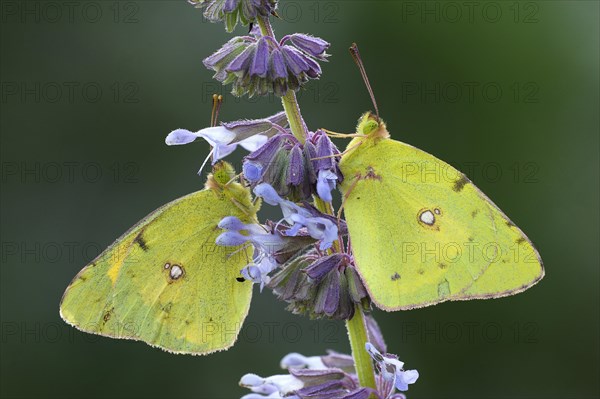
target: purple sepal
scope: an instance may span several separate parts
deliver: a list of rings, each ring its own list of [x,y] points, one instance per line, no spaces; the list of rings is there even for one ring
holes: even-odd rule
[[[250,76],[266,77],[268,69],[269,61],[269,53],[267,39],[263,37],[258,41],[253,61],[249,70]]]
[[[298,50],[290,46],[284,45],[286,46],[282,46],[281,50],[289,71],[294,75],[298,76],[307,71],[309,67],[305,60],[307,57]]]
[[[289,157],[289,162],[287,178],[287,184],[290,185],[296,186],[300,185],[303,181],[304,177],[304,166],[302,150],[298,144],[291,149]]]
[[[335,168],[336,163],[334,148],[333,144],[329,138],[324,132],[319,131],[314,135],[317,136],[315,147],[317,151],[317,158],[322,158],[317,160],[317,170],[331,169]]]
[[[305,269],[304,271],[313,281],[318,282],[328,273],[332,270],[340,265],[344,260],[346,255],[337,253],[331,255],[322,257],[320,258]]]
[[[253,59],[254,54],[256,50],[256,45],[254,44],[249,46],[228,65],[226,69],[228,72],[232,72],[239,76],[243,76],[248,68],[250,64]]]
[[[292,42],[294,46],[311,56],[317,58],[321,60],[325,60],[328,55],[324,52],[329,48],[330,44],[321,38],[299,33],[288,36],[288,39]]]
[[[304,153],[305,161],[306,174],[308,178],[310,184],[316,183],[317,179],[317,161],[313,159],[317,157],[317,153],[316,148],[311,141],[306,141],[303,148]]]
[[[295,392],[300,398],[305,399],[336,399],[340,397],[340,395],[344,393],[342,382],[334,380],[335,381],[328,381],[322,384],[317,385],[303,388]]]
[[[270,65],[271,77],[274,79],[285,79],[287,76],[287,70],[284,58],[280,50],[275,48],[271,54]]]

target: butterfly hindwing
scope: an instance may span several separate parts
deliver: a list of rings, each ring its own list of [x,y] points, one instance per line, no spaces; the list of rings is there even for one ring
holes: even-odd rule
[[[538,254],[527,237],[478,189],[461,173],[449,165],[429,154],[406,144],[386,138],[368,138],[343,157],[339,165],[345,178],[341,191],[347,196],[344,209],[357,267],[374,302],[386,310],[408,309],[430,305],[444,301],[505,296],[524,290],[543,277],[543,268]]]
[[[250,304],[252,284],[235,280],[251,253],[247,249],[239,250],[215,245],[215,239],[221,232],[217,225],[224,216],[236,216],[247,222],[255,215],[246,215],[227,197],[209,189],[187,195],[160,208],[139,222],[79,273],[65,292],[61,305],[61,315],[67,322],[84,331],[112,337],[139,340],[172,352],[202,354],[229,348],[236,339]]]

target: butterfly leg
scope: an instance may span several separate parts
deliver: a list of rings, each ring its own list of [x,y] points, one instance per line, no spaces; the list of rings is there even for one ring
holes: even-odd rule
[[[311,161],[324,159],[340,157],[344,156],[346,154],[357,147],[363,143],[358,143],[348,148],[343,152],[338,154],[334,154],[326,156],[321,157],[311,158]]]
[[[348,190],[344,195],[342,201],[342,203],[337,213],[338,228],[340,227],[341,215],[347,200],[350,196],[357,183],[362,179],[362,177],[359,172],[355,177],[354,181],[351,185]]]
[[[363,137],[367,137],[367,135],[355,133],[348,134],[335,132],[325,129],[320,129],[324,131],[325,131],[328,136],[335,138],[348,138]]]

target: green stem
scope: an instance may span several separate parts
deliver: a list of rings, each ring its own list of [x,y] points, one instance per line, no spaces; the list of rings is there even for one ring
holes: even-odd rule
[[[296,97],[294,90],[289,90],[283,98],[282,96],[282,104],[289,122],[291,131],[301,144],[304,144],[305,138],[308,134],[307,128],[302,116],[300,110]]]
[[[357,374],[361,387],[376,388],[375,379],[372,360],[365,348],[368,338],[366,326],[363,311],[360,305],[355,305],[355,313],[352,319],[347,321],[346,324]],[[294,90],[290,90],[282,98],[282,104],[290,125],[291,131],[301,144],[304,144],[305,140],[308,135],[308,130],[300,111],[296,96]],[[268,17],[257,19],[262,35],[271,37],[275,40],[274,33]],[[333,214],[333,210],[330,204],[326,203],[319,198],[315,196],[315,204],[318,209],[327,214]],[[337,252],[342,251],[338,242],[334,243],[333,250]]]
[[[367,329],[363,311],[361,305],[357,304],[355,307],[355,313],[352,319],[346,321],[346,326],[348,333],[352,353],[358,378],[361,386],[376,389],[374,372],[372,359],[366,350],[365,345],[368,341]],[[315,205],[321,212],[332,215],[334,214],[331,204],[325,202],[315,195]],[[340,252],[342,251],[340,242],[334,242],[333,249],[334,252]]]
[[[293,134],[300,143],[304,145],[305,139],[308,135],[308,130],[300,111],[300,110],[294,90],[290,90],[281,98],[283,107],[289,122],[290,128]],[[270,23],[269,17],[256,18],[257,20],[263,36],[268,36],[276,40],[274,34],[272,27]]]
[[[365,345],[368,340],[366,325],[363,312],[361,307],[358,304],[355,308],[355,313],[352,319],[346,321],[346,325],[351,346],[352,354],[355,363],[355,367],[360,384],[363,387],[376,388],[373,365],[372,359],[366,350]]]

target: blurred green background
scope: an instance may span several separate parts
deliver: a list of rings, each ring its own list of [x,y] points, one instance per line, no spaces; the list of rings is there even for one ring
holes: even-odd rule
[[[391,313],[375,312],[392,352],[421,373],[420,379],[408,392],[410,398],[590,398],[599,396],[599,81],[599,9],[597,1],[525,1],[467,2],[282,0],[275,33],[309,32],[332,42],[322,80],[310,83],[299,99],[309,127],[351,132],[359,115],[371,107],[368,95],[346,49],[354,40],[359,44],[379,105],[393,137],[432,153],[466,172],[533,240],[545,261],[547,278],[524,294],[498,300],[449,303],[414,311]],[[63,323],[57,314],[60,297],[73,276],[102,249],[147,213],[172,199],[202,187],[203,181],[195,174],[208,150],[203,144],[174,148],[164,145],[164,136],[174,128],[200,129],[209,123],[211,94],[218,88],[200,62],[229,38],[222,26],[204,22],[201,13],[182,0],[65,2],[3,1],[1,20],[1,159],[1,368],[0,393],[2,397],[53,397],[236,398],[248,392],[236,386],[240,376],[249,371],[268,376],[277,373],[279,360],[285,353],[322,354],[327,348],[347,352],[349,347],[343,323],[310,320],[289,314],[269,291],[256,295],[237,346],[228,351],[204,357],[170,355],[142,344],[82,334]],[[281,109],[277,99],[233,99],[226,88],[221,120],[266,116]],[[231,160],[239,162],[241,150]]]

